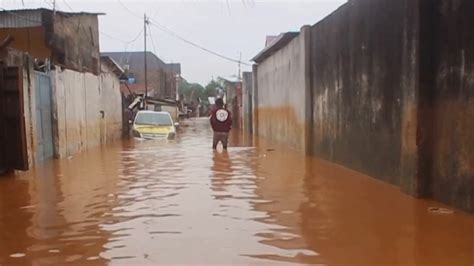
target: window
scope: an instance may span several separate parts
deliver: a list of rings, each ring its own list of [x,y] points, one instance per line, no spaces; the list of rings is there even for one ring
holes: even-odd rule
[[[172,126],[173,124],[169,114],[165,113],[138,113],[134,123],[137,125],[144,125],[163,126]]]

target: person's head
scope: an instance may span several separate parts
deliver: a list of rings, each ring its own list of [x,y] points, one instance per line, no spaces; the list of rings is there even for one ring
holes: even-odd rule
[[[216,106],[220,108],[222,108],[224,106],[224,102],[222,98],[217,98],[215,102]]]

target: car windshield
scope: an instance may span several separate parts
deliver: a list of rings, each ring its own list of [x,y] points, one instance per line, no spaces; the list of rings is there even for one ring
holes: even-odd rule
[[[145,125],[166,126],[170,126],[173,124],[169,115],[164,113],[138,113],[135,122],[135,124],[140,125]]]

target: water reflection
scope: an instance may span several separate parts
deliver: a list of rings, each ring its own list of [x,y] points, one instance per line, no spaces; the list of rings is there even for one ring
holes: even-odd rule
[[[431,215],[425,209],[438,203],[416,200],[402,194],[395,188],[351,171],[313,158],[308,158],[286,148],[259,140],[257,148],[251,146],[251,138],[234,132],[230,138],[231,148],[227,151],[213,152],[210,147],[212,135],[206,119],[183,122],[176,141],[121,142],[103,149],[96,149],[67,160],[49,162],[28,173],[15,177],[0,177],[0,264],[56,265],[66,263],[81,264],[225,264],[261,265],[265,264],[390,265],[473,265],[473,244],[474,217],[458,212],[451,215]]]

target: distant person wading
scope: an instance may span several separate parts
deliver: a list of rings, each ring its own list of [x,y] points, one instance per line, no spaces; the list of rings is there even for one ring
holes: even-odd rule
[[[215,103],[217,107],[212,111],[210,121],[212,128],[214,132],[213,139],[213,149],[216,150],[219,142],[221,142],[224,150],[226,150],[228,146],[228,139],[229,133],[232,127],[232,119],[231,112],[224,107],[224,103],[222,98],[218,98]]]

